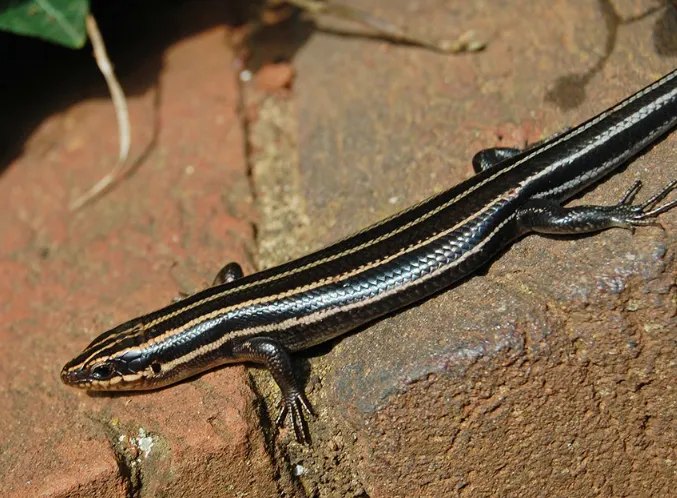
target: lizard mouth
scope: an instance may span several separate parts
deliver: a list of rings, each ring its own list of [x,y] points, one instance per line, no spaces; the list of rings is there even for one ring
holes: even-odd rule
[[[86,388],[90,387],[91,383],[89,379],[86,371],[82,370],[70,370],[63,368],[60,376],[63,383],[72,387],[81,388]]]

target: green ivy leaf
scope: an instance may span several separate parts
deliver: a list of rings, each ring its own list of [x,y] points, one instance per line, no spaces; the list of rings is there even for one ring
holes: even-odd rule
[[[85,18],[89,10],[89,0],[0,0],[0,30],[5,30],[19,34],[32,36],[74,48],[81,48],[87,39],[85,25]]]

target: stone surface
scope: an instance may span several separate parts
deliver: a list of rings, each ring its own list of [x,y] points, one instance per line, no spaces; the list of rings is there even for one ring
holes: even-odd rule
[[[256,83],[260,90],[266,92],[273,92],[291,88],[294,77],[293,67],[288,63],[280,63],[276,64],[270,64],[263,67],[256,73]]]
[[[277,35],[292,37],[288,44],[274,42],[252,58],[264,70],[275,49],[294,55],[292,91],[256,94],[256,80],[245,86],[251,93],[241,107],[223,1],[150,9],[138,31],[120,28],[125,9],[107,33],[112,55],[130,101],[137,165],[124,183],[74,215],[65,206],[112,168],[117,152],[117,130],[105,87],[84,50],[61,68],[48,53],[17,62],[32,77],[25,83],[26,102],[4,102],[0,189],[0,287],[2,294],[0,338],[0,496],[591,496],[670,496],[675,484],[675,315],[676,212],[661,218],[666,230],[611,231],[587,238],[525,238],[503,254],[485,272],[436,297],[300,357],[298,364],[308,376],[308,393],[320,416],[310,423],[314,446],[301,448],[287,429],[274,438],[264,409],[256,402],[243,367],[224,368],[168,389],[139,395],[91,396],[62,387],[57,376],[62,364],[103,329],[167,303],[178,291],[203,287],[226,261],[239,261],[249,270],[282,262],[327,244],[470,176],[472,154],[484,147],[531,143],[594,115],[675,66],[677,15],[648,1],[598,2],[345,0],[433,38],[454,38],[471,28],[490,44],[484,53],[449,57],[360,35],[359,28],[342,24],[313,30],[307,21],[295,32],[291,21]],[[673,135],[624,170],[574,202],[613,203],[637,176],[646,182],[645,196],[672,177],[677,156],[677,135]],[[257,388],[271,409],[278,393],[268,375],[254,373]]]
[[[312,425],[318,452],[292,451],[292,460],[305,466],[304,487],[325,497],[365,493],[371,496],[580,496],[599,495],[669,496],[675,485],[675,355],[675,282],[676,212],[663,216],[664,231],[650,227],[633,234],[619,230],[584,238],[526,238],[513,246],[481,276],[408,310],[374,324],[338,342],[328,353],[312,359],[311,396],[321,415]],[[437,38],[454,37],[471,28],[489,36],[489,48],[480,54],[449,57],[366,38],[317,33],[296,59],[301,191],[311,223],[296,228],[295,244],[279,254],[311,250],[338,239],[472,175],[470,157],[483,146],[524,146],[585,120],[675,67],[677,16],[668,8],[652,12],[652,2],[627,2],[613,6],[606,2],[419,2],[374,0],[350,3]],[[645,181],[644,197],[674,177],[677,138],[674,134],[620,173],[575,202],[614,203],[637,176]]]
[[[2,305],[0,312],[0,422],[4,430],[0,442],[0,496],[103,497],[144,496],[272,496],[279,493],[276,466],[267,452],[244,367],[225,368],[169,389],[130,396],[91,396],[60,384],[59,369],[99,333],[120,322],[169,303],[179,290],[195,290],[209,283],[222,264],[236,259],[251,271],[249,252],[254,241],[252,200],[247,174],[244,137],[238,112],[239,94],[226,23],[230,18],[221,1],[158,7],[132,29],[128,24],[124,42],[111,35],[109,48],[122,84],[128,93],[133,134],[132,162],[139,161],[132,174],[102,198],[73,214],[66,209],[71,200],[86,190],[114,166],[117,153],[117,127],[107,91],[87,49],[76,54],[52,54],[70,60],[67,69],[48,66],[43,75],[34,67],[23,95],[15,87],[12,96],[26,99],[24,106],[6,103],[12,122],[2,126],[29,138],[10,157],[0,182]],[[41,93],[32,94],[35,78],[42,78]],[[18,82],[23,68],[14,66]]]

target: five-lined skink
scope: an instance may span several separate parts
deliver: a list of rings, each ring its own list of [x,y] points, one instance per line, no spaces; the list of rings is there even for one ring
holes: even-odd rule
[[[312,409],[293,371],[290,354],[329,340],[450,286],[488,262],[502,248],[527,233],[572,234],[598,231],[613,227],[629,228],[655,223],[655,217],[677,205],[677,200],[658,205],[677,184],[675,180],[642,204],[631,203],[642,185],[637,181],[616,205],[563,208],[561,203],[610,173],[677,126],[677,69],[583,124],[524,151],[506,148],[484,149],[473,158],[476,176],[333,245],[291,262],[246,277],[234,262],[221,269],[212,287],[149,314],[128,321],[99,336],[63,369],[60,377],[68,385],[93,390],[142,390],[164,386],[220,365],[237,362],[255,362],[267,368],[281,390],[283,402],[278,424],[290,416],[297,440],[305,443],[309,438],[304,412]]]

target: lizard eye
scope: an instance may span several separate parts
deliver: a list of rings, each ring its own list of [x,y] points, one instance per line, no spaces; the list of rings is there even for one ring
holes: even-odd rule
[[[94,379],[99,380],[106,380],[110,379],[113,375],[114,371],[111,365],[103,364],[96,367],[91,371],[91,375]]]

